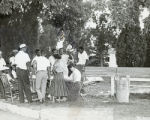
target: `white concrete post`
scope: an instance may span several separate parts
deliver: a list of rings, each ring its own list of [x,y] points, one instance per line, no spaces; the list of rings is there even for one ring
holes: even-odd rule
[[[111,76],[111,97],[114,97],[115,91],[115,76],[113,76],[115,75]]]

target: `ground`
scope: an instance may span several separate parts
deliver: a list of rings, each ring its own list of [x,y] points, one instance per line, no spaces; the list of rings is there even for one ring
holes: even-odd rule
[[[0,115],[1,117],[0,118],[3,120],[34,120],[26,117],[23,117],[19,115],[13,114],[9,112],[3,111],[0,110]]]
[[[37,110],[52,108],[77,108],[81,109],[86,108],[84,109],[94,108],[92,109],[99,108],[104,108],[108,110],[111,110],[113,114],[113,120],[143,120],[142,117],[145,120],[148,120],[144,118],[147,118],[150,119],[150,94],[131,94],[130,97],[130,102],[128,103],[118,103],[116,99],[109,96],[110,90],[110,80],[106,78],[104,82],[100,82],[95,84],[90,84],[92,85],[85,86],[85,90],[87,94],[86,96],[82,97],[81,97],[75,102],[57,103],[51,103],[51,101],[46,101],[46,103],[42,104],[35,102],[31,104],[26,104],[28,103],[22,104],[18,103],[18,101],[16,101],[13,103],[19,106],[22,106],[30,108]],[[110,115],[109,113],[108,111],[108,115]],[[102,112],[104,111],[99,111]],[[53,113],[56,114],[58,113]]]

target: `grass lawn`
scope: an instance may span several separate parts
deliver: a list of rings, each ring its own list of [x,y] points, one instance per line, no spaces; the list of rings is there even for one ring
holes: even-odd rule
[[[57,103],[51,103],[51,101],[46,101],[46,103],[42,104],[37,103],[35,102],[29,105],[30,104],[24,103],[26,104],[21,104],[17,101],[14,102],[15,105],[27,107],[33,109],[39,110],[42,109],[46,109],[54,107],[55,108],[72,108],[76,107],[83,108],[105,108],[112,109],[113,113],[114,120],[137,120],[137,117],[150,117],[150,94],[130,94],[130,103],[118,103],[116,99],[115,98],[111,98],[109,94],[110,94],[110,78],[104,78],[104,80],[105,81],[94,84],[89,85],[84,87],[85,91],[86,91],[87,95],[83,97],[80,97],[77,101],[73,102]]]

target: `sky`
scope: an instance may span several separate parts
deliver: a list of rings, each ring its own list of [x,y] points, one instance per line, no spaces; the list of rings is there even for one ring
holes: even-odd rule
[[[143,8],[143,11],[141,13],[139,18],[141,30],[142,29],[144,28],[144,21],[143,20],[147,17],[149,16],[150,12],[147,8]]]
[[[144,28],[144,19],[149,16],[150,12],[147,8],[141,8],[143,9],[141,13],[139,18],[141,30]],[[96,23],[93,22],[92,18],[90,18],[87,23],[86,22],[85,28],[96,28]],[[57,44],[58,49],[60,46],[60,48],[63,47],[63,42],[59,41]],[[94,13],[98,16],[100,16],[101,12],[102,11],[97,11]],[[92,2],[95,0],[83,0],[83,2],[87,2],[88,1]],[[93,41],[94,39],[93,37],[93,40],[91,40],[92,44],[94,45]],[[108,13],[110,13],[110,11],[108,10],[105,11]],[[120,33],[120,31],[117,32]]]

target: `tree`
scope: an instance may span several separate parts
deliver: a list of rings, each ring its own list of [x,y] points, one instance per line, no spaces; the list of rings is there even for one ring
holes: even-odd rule
[[[145,39],[146,39],[147,46],[146,53],[146,58],[144,66],[146,67],[150,67],[150,61],[149,63],[150,59],[150,16],[148,16],[145,20],[145,26],[143,31]]]
[[[123,67],[140,67],[144,66],[146,49],[146,43],[144,38],[140,30],[140,27],[136,26],[132,26],[126,25],[126,28],[124,28],[119,36],[116,49],[117,51],[117,60],[118,66]]]
[[[113,22],[116,27],[121,30],[121,33],[118,38],[117,45],[117,62],[119,66],[126,66],[130,67],[137,66],[142,66],[144,65],[146,48],[146,41],[143,35],[139,25],[139,19],[140,11],[139,6],[144,5],[145,5],[145,0],[143,3],[142,0],[135,1],[137,0],[128,0],[124,1],[124,0],[119,1],[113,0],[108,4],[110,5],[110,9]]]
[[[27,23],[31,24],[33,20],[37,25],[37,17],[40,17],[43,21],[43,27],[45,27],[49,24],[50,24],[57,29],[57,30],[59,34],[59,30],[63,30],[66,35],[66,40],[70,42],[71,43],[75,43],[77,47],[78,42],[81,37],[81,32],[80,32],[84,26],[84,24],[88,18],[88,15],[87,15],[90,11],[90,4],[86,3],[83,3],[82,0],[78,0],[74,1],[70,0],[25,0],[6,0],[6,2],[3,0],[1,4],[3,7],[3,9],[0,9],[0,14],[10,17],[6,24],[8,24],[19,29],[20,29],[20,24],[23,28],[22,23],[28,24]],[[38,42],[32,41],[36,47],[36,44],[41,44]],[[41,39],[39,38],[41,37],[37,37],[37,40]],[[34,32],[38,34],[40,34],[36,31]],[[43,37],[44,34],[39,36]],[[31,19],[31,21],[27,20],[30,19]],[[24,26],[25,28],[28,26]],[[35,40],[35,39],[36,38],[32,39]],[[57,40],[57,39],[58,38],[54,39]],[[44,29],[47,30],[49,29]],[[37,30],[37,26],[36,27]]]
[[[8,58],[9,54],[10,54],[11,50],[16,49],[18,48],[19,44],[24,43],[26,43],[29,47],[30,48],[29,50],[31,54],[34,52],[34,47],[32,46],[35,46],[37,37],[37,16],[39,13],[41,8],[41,4],[37,2],[34,2],[27,5],[28,7],[25,6],[26,2],[23,3],[25,4],[18,4],[23,6],[22,11],[19,6],[13,9],[11,9],[12,11],[12,13],[6,14],[2,14],[0,15],[4,17],[0,17],[0,28],[1,44],[1,48],[4,53],[4,57]],[[17,2],[15,1],[14,1],[12,2]],[[27,4],[29,2],[28,0]]]

